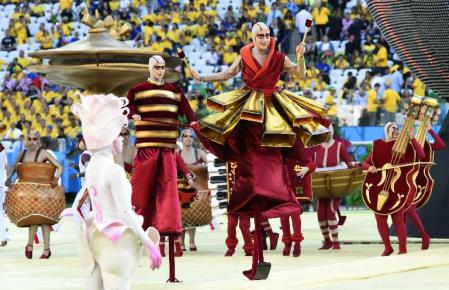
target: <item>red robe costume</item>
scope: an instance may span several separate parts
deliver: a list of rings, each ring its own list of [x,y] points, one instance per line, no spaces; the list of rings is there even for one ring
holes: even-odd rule
[[[266,142],[269,137],[276,138],[283,138],[283,132],[273,135],[265,130],[269,122],[283,121],[282,112],[279,108],[283,106],[274,95],[274,92],[282,92],[276,85],[284,68],[285,55],[276,50],[273,38],[270,43],[270,51],[262,67],[250,53],[255,44],[249,44],[243,47],[240,52],[243,66],[242,75],[245,85],[244,89],[254,93],[263,92],[262,120],[259,119],[255,121],[244,115],[248,114],[257,119],[253,109],[250,114],[241,103],[235,101],[235,107],[231,106],[224,112],[231,112],[235,109],[233,116],[238,115],[237,124],[231,126],[232,130],[223,142],[214,142],[210,136],[205,133],[205,128],[219,126],[221,121],[227,121],[217,113],[200,120],[200,138],[204,145],[215,155],[227,162],[237,162],[236,176],[228,207],[228,213],[246,216],[253,216],[255,220],[255,237],[252,269],[243,273],[250,279],[260,279],[256,277],[258,265],[268,266],[263,260],[262,225],[261,227],[262,218],[271,218],[284,216],[299,215],[300,207],[289,185],[287,172],[281,147],[290,147],[294,144],[286,145],[285,139],[280,142]],[[290,131],[290,137],[297,137],[288,124],[287,127]],[[248,93],[246,104],[249,104],[250,97]],[[212,120],[215,116],[219,116],[218,121]],[[320,119],[317,115],[313,115],[316,119]],[[234,96],[239,94],[236,89]],[[256,99],[254,103],[261,104]],[[213,121],[207,124],[208,119]],[[245,99],[245,94],[240,96]],[[270,121],[270,117],[276,120]],[[267,278],[263,274],[262,279]]]
[[[407,230],[405,222],[405,213],[406,209],[402,209],[391,215],[395,229],[398,237],[399,245],[399,254],[407,253]],[[382,215],[375,213],[375,216],[378,230],[382,240],[385,248],[381,256],[387,256],[393,253],[393,250],[389,236],[388,220],[388,215]],[[423,159],[425,155],[424,151],[415,138],[411,140],[411,144],[416,152],[418,159]],[[372,152],[366,159],[363,163],[363,168],[366,170],[373,165],[372,156]]]
[[[133,190],[132,200],[136,213],[144,217],[143,229],[146,229],[151,226],[155,227],[162,235],[173,234],[180,234],[182,230],[180,208],[177,185],[176,158],[175,152],[177,133],[178,115],[185,115],[189,122],[195,121],[195,116],[185,96],[175,85],[168,83],[160,85],[148,82],[142,82],[133,87],[128,94],[130,116],[137,114],[141,116],[142,121],[136,121],[136,146],[138,150],[134,165],[134,174],[131,181]]]
[[[317,214],[320,227],[324,240],[322,247],[319,249],[330,249],[332,246],[335,250],[340,248],[338,238],[338,223],[336,215],[341,202],[341,198],[319,198],[317,204]],[[349,166],[349,164],[352,160],[348,151],[350,144],[348,141],[339,138],[335,138],[333,143],[330,147],[326,147],[325,144],[318,146],[318,147],[314,154],[314,161],[317,167],[320,168],[333,167],[339,165],[342,160]],[[331,242],[330,233],[333,237]]]
[[[430,237],[428,233],[426,231],[418,214],[416,210],[416,206],[417,205],[413,204],[405,211],[405,218],[407,219],[411,219],[411,220],[418,230],[421,236],[422,240],[422,249],[424,250],[428,249],[430,242]],[[437,133],[430,129],[429,132],[432,137],[433,137],[434,141],[434,143],[430,143],[432,150],[443,150],[446,146],[444,142]]]

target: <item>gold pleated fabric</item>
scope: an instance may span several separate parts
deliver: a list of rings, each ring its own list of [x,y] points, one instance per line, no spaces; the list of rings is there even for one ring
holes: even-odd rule
[[[211,97],[207,101],[207,106],[219,112],[210,115],[200,120],[200,132],[209,139],[220,144],[224,144],[229,136],[240,120],[244,120],[264,124],[264,133],[262,137],[262,146],[275,147],[293,147],[297,135],[306,147],[317,145],[325,141],[330,131],[313,118],[316,117],[325,117],[328,111],[318,102],[295,94],[286,90],[274,92],[272,100],[264,99],[264,92],[242,88]]]

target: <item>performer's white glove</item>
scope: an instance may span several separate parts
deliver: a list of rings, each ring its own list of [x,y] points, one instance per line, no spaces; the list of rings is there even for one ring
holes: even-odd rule
[[[375,166],[369,166],[368,171],[370,173],[375,173],[377,169],[376,168]]]
[[[134,121],[141,121],[141,116],[137,114],[134,114],[132,117]]]
[[[149,239],[148,240],[145,245],[145,248],[151,260],[151,266],[152,270],[155,270],[159,268],[161,264],[162,260],[160,252],[157,246]]]
[[[296,175],[299,177],[302,177],[309,172],[309,168],[306,166],[304,167],[300,167],[299,171],[297,173],[296,171]]]

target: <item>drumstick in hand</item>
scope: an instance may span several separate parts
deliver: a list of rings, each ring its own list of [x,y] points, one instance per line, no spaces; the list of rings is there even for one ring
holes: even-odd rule
[[[306,29],[301,43],[305,43],[306,38],[309,31],[310,30],[313,23],[313,20],[310,18],[308,18],[305,23],[305,27]]]

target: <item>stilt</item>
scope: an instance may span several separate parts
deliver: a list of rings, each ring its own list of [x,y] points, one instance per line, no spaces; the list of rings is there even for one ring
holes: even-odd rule
[[[175,276],[175,256],[174,249],[175,237],[171,234],[167,237],[169,237],[169,278],[166,282],[174,283],[181,282]]]
[[[255,206],[254,211],[255,231],[253,252],[252,267],[250,270],[243,271],[243,273],[248,279],[253,280],[263,280],[267,278],[269,274],[271,267],[271,263],[264,262],[263,251],[263,235],[261,223],[261,217],[260,212]]]

